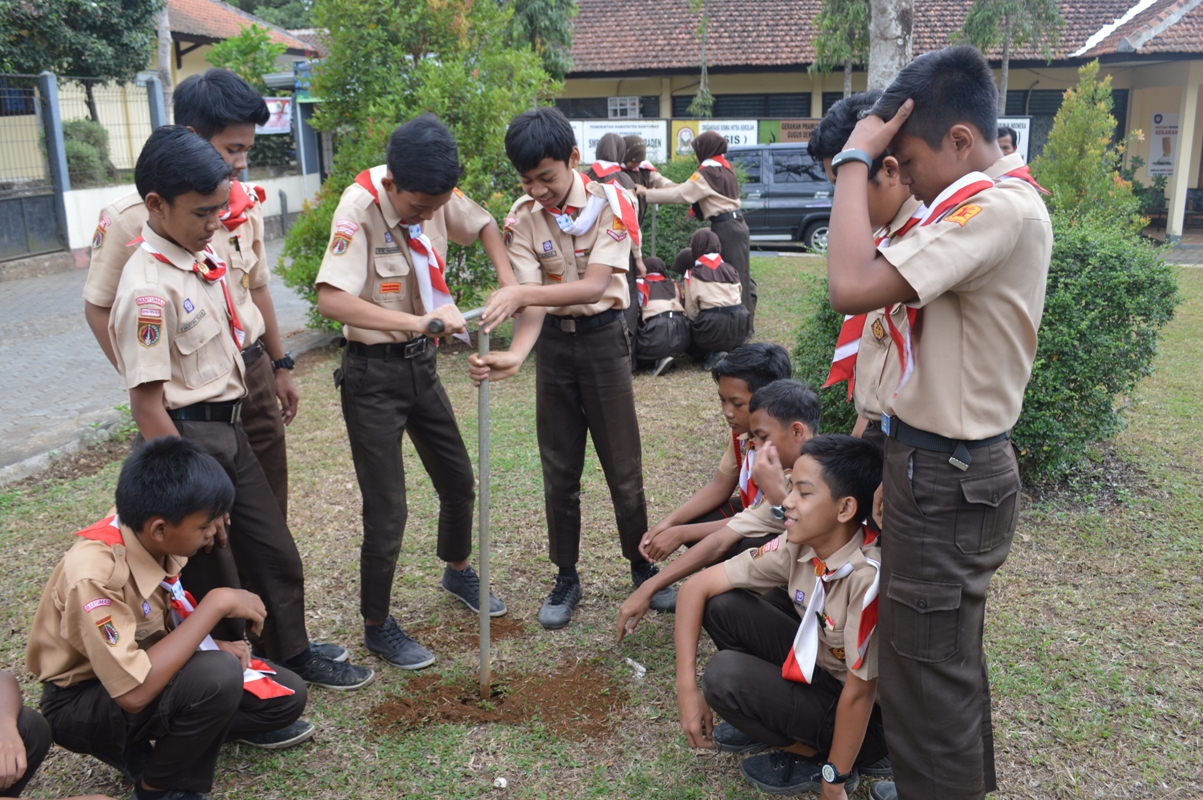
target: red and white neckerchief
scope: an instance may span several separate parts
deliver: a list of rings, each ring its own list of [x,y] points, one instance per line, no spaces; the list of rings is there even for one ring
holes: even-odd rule
[[[207,282],[218,282],[222,290],[230,323],[231,334],[240,352],[245,345],[246,333],[238,317],[226,279],[226,263],[216,254],[211,245],[206,245],[201,258],[192,264],[191,271]],[[171,259],[161,253],[140,235],[128,245],[139,244],[141,248],[147,252],[160,262],[174,265]]]
[[[640,307],[645,307],[650,298],[650,288],[649,283],[656,283],[665,281],[667,279],[661,274],[649,272],[644,278],[637,278],[636,282],[638,293],[638,299]]]
[[[657,171],[655,166],[651,162],[644,160],[639,164],[638,169],[641,170],[645,170],[653,172]]]
[[[613,183],[601,183],[604,193],[604,198],[588,194],[585,206],[579,209],[568,205],[563,210],[556,208],[545,208],[553,217],[562,232],[575,237],[586,233],[593,228],[603,208],[608,204],[614,215],[626,228],[634,245],[640,246],[640,234],[637,211],[624,191]],[[578,173],[584,186],[588,187],[592,181],[583,173]],[[579,214],[575,220],[571,216],[579,210]]]
[[[244,670],[244,690],[263,700],[292,695],[295,691],[277,682],[268,677],[277,673],[269,664],[253,657],[250,661],[250,667]],[[166,577],[159,585],[168,592],[174,625],[178,627],[195,610],[196,602],[192,595],[184,589],[178,575]],[[207,635],[197,648],[198,651],[219,650],[211,635]]]
[[[599,159],[592,164],[591,169],[595,176],[599,179],[610,175],[621,170],[622,166],[620,163],[602,160]]]
[[[405,226],[407,233],[407,242],[422,305],[427,314],[444,305],[455,305],[445,280],[445,263],[429,238],[422,232],[420,224]],[[373,178],[381,178],[388,169],[385,164],[360,172],[356,177],[355,182],[368,191],[379,208],[380,198]],[[468,344],[470,339],[465,331],[454,336]]]
[[[763,498],[763,494],[752,475],[756,451],[749,439],[742,439],[732,431],[733,446],[740,459],[739,486],[741,503],[744,509],[749,509],[754,506]]]
[[[823,389],[845,380],[848,384],[848,401],[852,399],[855,382],[855,365],[867,314],[846,315],[839,332],[830,370]],[[902,237],[921,221],[927,207],[920,204],[911,217],[894,233],[887,227],[875,241],[875,245],[880,249],[888,247],[893,240]]]
[[[220,215],[221,222],[230,233],[247,221],[246,211],[257,202],[265,202],[266,192],[261,186],[246,184],[240,181],[232,181],[228,209]]]
[[[1002,175],[998,178],[998,182],[1010,179],[1019,179],[1029,184],[1039,192],[1045,195],[1051,195],[1051,192],[1046,189],[1039,184],[1030,173],[1029,165],[1024,165]]]
[[[728,160],[721,154],[701,161],[700,167],[722,167],[734,171],[732,166]]]
[[[919,226],[924,227],[942,220],[973,196],[994,186],[996,182],[984,173],[975,171],[965,175],[944,189],[925,212]],[[896,325],[890,312],[886,314],[887,328],[898,352],[900,363],[900,379],[894,390],[895,397],[913,375],[915,360],[915,340],[922,318],[921,309],[905,306],[907,321],[905,333]]]

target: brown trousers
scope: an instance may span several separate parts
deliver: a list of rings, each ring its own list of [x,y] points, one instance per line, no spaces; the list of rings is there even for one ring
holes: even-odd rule
[[[251,447],[262,468],[269,485],[283,515],[287,520],[288,486],[288,468],[284,426],[270,357],[265,351],[258,358],[246,367],[246,379],[247,395],[243,398],[242,419],[243,427]]]
[[[230,513],[229,542],[226,548],[214,547],[210,553],[199,552],[189,560],[181,574],[184,586],[199,600],[211,589],[224,586],[242,587],[260,596],[268,611],[260,640],[269,658],[282,662],[305,651],[309,642],[305,621],[303,565],[291,533],[240,422],[232,425],[226,422],[176,421],[175,425],[181,437],[191,440],[216,459],[235,485],[235,503]],[[244,637],[243,621],[226,619],[215,628],[214,638],[238,641]]]
[[[720,238],[723,260],[736,268],[740,276],[742,299],[742,304],[747,310],[749,315],[748,326],[748,339],[754,330],[754,319],[758,298],[757,285],[750,273],[750,236],[748,227],[745,219],[729,219],[711,226],[712,231]]]
[[[341,368],[334,378],[341,391],[342,407],[363,504],[363,542],[361,548],[361,613],[366,620],[384,620],[389,614],[392,585],[407,520],[406,484],[401,445],[407,431],[440,499],[437,547],[438,558],[448,562],[465,561],[471,554],[475,488],[475,475],[450,402],[438,376],[435,349],[430,345],[424,353],[412,358],[369,358],[344,354]]]
[[[880,695],[897,789],[901,800],[978,800],[996,788],[989,687],[982,641],[987,589],[991,577],[1007,558],[1018,519],[1020,483],[1015,455],[1010,440],[971,450],[972,463],[965,473],[949,464],[947,454],[911,448],[894,439],[886,439],[884,472],[885,518],[883,523],[880,615],[877,633],[880,639]]]
[[[630,363],[630,335],[623,318],[578,335],[545,324],[537,342],[536,417],[548,523],[550,560],[559,567],[575,566],[579,558],[580,526],[580,481],[585,460],[586,434],[590,434],[610,490],[623,556],[633,562],[645,561],[638,549],[640,538],[648,528],[642,477],[641,443],[634,402]]]

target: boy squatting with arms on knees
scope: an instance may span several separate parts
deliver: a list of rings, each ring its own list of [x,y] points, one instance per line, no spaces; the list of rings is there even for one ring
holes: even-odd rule
[[[163,126],[152,132],[137,161],[135,179],[149,215],[122,273],[111,314],[109,332],[120,372],[129,390],[131,411],[143,439],[177,435],[193,440],[220,463],[236,487],[229,523],[229,546],[225,548],[226,526],[219,518],[216,543],[190,561],[183,579],[199,600],[213,587],[251,585],[270,612],[259,641],[269,657],[286,664],[308,682],[334,689],[356,689],[373,678],[372,670],[335,660],[342,647],[311,645],[306,628],[303,566],[291,533],[240,423],[240,404],[246,393],[246,365],[239,352],[246,336],[229,289],[226,263],[209,247],[230,193],[229,167],[208,141],[180,126]],[[219,638],[242,639],[242,623],[220,625]]]
[[[426,335],[429,323],[440,319],[449,334],[466,328],[446,286],[443,273],[448,240],[467,246],[479,240],[494,266],[501,286],[514,284],[500,231],[489,213],[455,187],[463,174],[455,139],[436,117],[427,113],[398,127],[389,139],[387,163],[362,172],[344,192],[334,215],[330,241],[316,280],[319,313],[343,323],[347,344],[340,369],[335,373],[363,504],[363,542],[361,552],[361,611],[365,624],[364,645],[396,668],[417,670],[433,663],[436,656],[400,629],[389,610],[394,574],[408,517],[401,438],[407,431],[440,499],[437,554],[446,563],[441,586],[475,612],[479,610],[479,579],[469,563],[476,479],[450,403],[438,375],[435,342]],[[493,617],[506,613],[506,606],[491,594],[489,612]]]
[[[634,200],[619,185],[594,182],[576,171],[580,156],[570,122],[556,108],[544,107],[517,115],[506,132],[506,154],[516,169],[526,194],[515,203],[506,221],[506,243],[518,286],[501,287],[490,297],[482,322],[490,331],[520,309],[539,323],[529,331],[516,331],[510,350],[492,353],[483,364],[478,356],[470,356],[470,374],[475,381],[503,379],[515,373],[537,341],[536,421],[543,474],[551,560],[559,569],[555,587],[539,612],[540,625],[551,630],[566,627],[582,594],[577,570],[580,536],[580,479],[584,463],[586,434],[591,435],[611,493],[623,555],[630,563],[633,585],[639,586],[657,570],[637,549],[647,525],[639,431],[631,380],[630,339],[623,312],[631,301],[626,278],[632,237],[639,237]],[[664,606],[672,602],[671,589],[662,598]]]
[[[26,655],[27,668],[43,683],[42,710],[51,726],[55,742],[68,750],[91,755],[119,769],[135,786],[134,800],[201,800],[211,788],[220,747],[227,738],[245,739],[259,733],[297,728],[294,740],[276,744],[277,748],[311,738],[314,726],[297,722],[307,698],[304,680],[285,668],[253,660],[244,641],[214,641],[210,634],[220,620],[231,617],[246,620],[257,632],[268,613],[258,596],[239,588],[215,587],[196,605],[178,576],[187,559],[214,541],[218,520],[235,504],[235,488],[218,462],[192,442],[170,435],[141,444],[125,461],[118,479],[115,498],[118,515],[100,521],[78,533],[79,539],[59,562],[46,585],[32,625]]]
[[[757,455],[753,470],[762,492],[753,503],[726,522],[725,526],[696,542],[637,590],[620,606],[617,622],[619,641],[636,627],[648,610],[652,594],[713,564],[733,557],[745,550],[755,549],[780,535],[785,529],[780,506],[788,492],[789,469],[798,457],[804,444],[818,433],[820,421],[820,403],[816,394],[801,382],[789,379],[776,381],[757,390],[749,402],[751,435]],[[780,604],[789,610],[789,600]]]
[[[1038,189],[1017,153],[1004,157],[996,142],[997,89],[988,63],[975,48],[955,47],[922,55],[901,71],[867,118],[860,121],[831,168],[839,174],[833,205],[828,270],[832,308],[848,315],[905,303],[890,318],[901,335],[891,343],[878,391],[885,433],[881,637],[893,644],[881,651],[881,698],[896,782],[872,787],[878,800],[979,800],[996,788],[988,679],[981,635],[989,580],[1006,559],[1018,519],[1020,479],[1009,431],[1017,420],[1035,354],[1052,245],[1051,223]],[[872,247],[865,178],[872,155],[887,149],[898,161],[902,181],[929,209],[918,227],[883,251]]]
[[[874,769],[887,754],[876,695],[878,639],[874,635],[880,551],[863,525],[881,477],[881,452],[873,443],[845,435],[825,435],[807,441],[792,468],[790,493],[784,502],[786,533],[756,550],[751,550],[693,576],[680,590],[676,622],[677,693],[681,723],[691,747],[714,747],[748,753],[774,746],[778,751],[745,759],[740,769],[749,781],[773,795],[819,792],[822,800],[845,800],[859,783],[858,765]],[[719,651],[709,662],[699,691],[696,673],[697,642],[703,626]],[[759,595],[785,586],[794,611],[787,612]],[[711,707],[727,721],[715,729]]]

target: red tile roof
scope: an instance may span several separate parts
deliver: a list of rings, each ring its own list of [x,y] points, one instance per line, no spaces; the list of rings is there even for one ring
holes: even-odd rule
[[[303,29],[288,29],[288,33],[307,44],[320,57],[326,57],[329,52],[326,43],[327,33],[325,29],[313,28],[305,28]]]
[[[622,74],[695,70],[699,59],[699,45],[695,33],[699,16],[689,13],[689,0],[580,0],[573,47],[573,75]],[[804,67],[813,61],[814,20],[822,0],[744,0],[740,2],[712,3],[706,62],[714,69]],[[1155,0],[1154,4],[1089,51],[1089,57],[1117,51],[1116,45],[1134,30],[1171,16],[1185,6],[1194,9],[1141,47],[1139,52],[1178,52],[1203,53],[1203,7],[1200,0]],[[1059,0],[1064,23],[1053,58],[1064,59],[1082,47],[1093,34],[1124,16],[1138,0]],[[916,0],[913,51],[916,55],[947,46],[967,15],[973,0]],[[1027,45],[1012,54],[1013,60],[1044,60],[1040,50]]]
[[[222,40],[238,35],[242,29],[253,24],[267,28],[272,42],[286,44],[290,51],[298,54],[314,52],[315,48],[284,30],[220,0],[167,0],[169,20],[173,34],[181,34],[216,40]]]
[[[1149,7],[1138,13],[1084,53],[1083,57],[1092,57],[1105,54],[1130,52],[1151,53],[1165,53],[1198,52],[1203,39],[1203,11],[1198,8],[1201,0],[1156,0]]]

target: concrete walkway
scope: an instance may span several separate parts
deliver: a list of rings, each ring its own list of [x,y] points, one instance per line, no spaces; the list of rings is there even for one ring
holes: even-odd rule
[[[107,436],[110,429],[121,420],[129,399],[121,380],[96,343],[84,319],[82,293],[87,271],[73,271],[0,283],[0,373],[6,378],[0,390],[0,484],[11,482],[38,471],[59,455],[67,454]],[[286,349],[296,354],[331,341],[330,334],[306,330],[308,305],[275,274],[269,283]],[[274,265],[283,247],[283,240],[268,242],[267,256]]]

